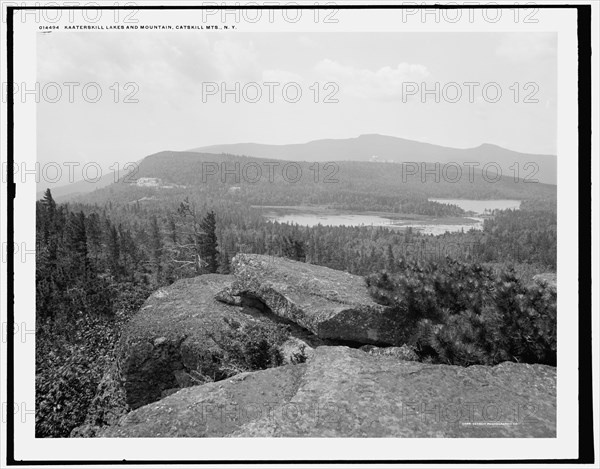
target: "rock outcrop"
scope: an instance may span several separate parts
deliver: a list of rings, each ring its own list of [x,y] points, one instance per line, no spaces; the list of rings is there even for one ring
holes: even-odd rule
[[[402,345],[402,332],[398,327],[393,313],[387,308],[376,303],[369,294],[364,278],[344,272],[282,258],[251,254],[239,254],[231,261],[236,281],[229,287],[224,289],[217,296],[218,300],[232,304],[240,304],[246,301],[253,301],[256,306],[295,323],[307,329],[320,338],[357,344],[390,345]]]
[[[552,437],[556,436],[556,369],[550,366],[504,363],[493,367],[422,364],[414,349],[402,343],[402,332],[391,310],[372,301],[363,279],[348,273],[274,257],[240,254],[232,262],[234,276],[210,274],[183,280],[154,293],[128,323],[115,350],[114,365],[101,383],[89,417],[71,436],[138,437]],[[270,354],[276,348],[278,360],[257,364],[244,361],[246,356],[256,359]],[[535,281],[556,285],[556,278],[542,277]]]
[[[306,363],[241,374],[227,380],[184,389],[161,400],[138,409],[121,418],[116,425],[107,428],[98,436],[107,437],[448,437],[541,437],[552,438],[556,436],[556,369],[550,366],[503,363],[494,367],[434,365],[401,360],[391,356],[374,355],[342,346],[324,346],[317,348]]]
[[[125,392],[127,404],[133,409],[157,400],[181,388],[221,379],[228,375],[222,371],[227,367],[227,348],[237,345],[235,331],[254,323],[265,323],[257,312],[247,307],[236,307],[214,300],[214,294],[232,284],[233,276],[210,274],[178,281],[167,288],[159,290],[149,297],[138,313],[128,323],[117,346],[116,357],[122,386]],[[293,341],[281,345],[282,351],[290,356],[297,352],[301,344]]]

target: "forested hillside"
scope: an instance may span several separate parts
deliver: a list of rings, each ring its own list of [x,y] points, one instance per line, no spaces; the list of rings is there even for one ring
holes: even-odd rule
[[[463,167],[437,165],[415,166],[387,163],[347,162],[315,163],[262,159],[223,154],[219,155],[179,152],[161,152],[145,158],[133,172],[122,177],[119,182],[76,199],[88,204],[127,203],[142,199],[173,202],[186,196],[195,197],[207,203],[246,203],[250,205],[323,205],[333,208],[360,211],[373,210],[443,216],[461,214],[462,210],[433,202],[427,202],[427,198],[511,199],[526,200],[528,205],[554,210],[557,186],[526,182],[522,179],[515,179],[511,174],[500,177],[492,166],[485,173],[482,167]],[[140,178],[159,178],[163,188],[137,187],[134,183]],[[234,192],[230,191],[232,187],[240,188]]]

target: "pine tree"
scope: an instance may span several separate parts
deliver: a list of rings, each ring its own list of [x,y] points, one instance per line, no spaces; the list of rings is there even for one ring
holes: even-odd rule
[[[209,253],[204,253],[204,245],[206,242],[203,238],[205,234],[202,227],[203,222],[200,218],[195,205],[186,197],[177,210],[178,219],[176,223],[177,233],[176,237],[177,239],[172,250],[173,254],[171,260],[180,269],[188,270],[192,267],[194,275],[199,275],[203,273],[208,273],[208,261],[203,257]]]
[[[395,270],[395,258],[393,252],[393,250],[391,244],[388,244],[386,249],[385,268],[392,274]]]
[[[150,244],[151,252],[153,259],[154,269],[156,282],[157,286],[161,282],[162,270],[162,253],[163,247],[160,229],[157,218],[156,216],[152,216],[151,222],[150,233]]]
[[[306,254],[304,244],[303,242],[296,239],[293,239],[289,236],[285,236],[283,239],[283,254],[284,256],[293,260],[304,262],[306,261]]]
[[[201,243],[201,256],[204,262],[204,272],[213,273],[217,272],[218,266],[218,245],[216,231],[216,217],[214,211],[209,211],[200,224],[202,230]]]
[[[170,238],[172,243],[177,243],[178,239],[177,229],[175,221],[173,217],[171,216],[170,215],[168,220],[169,226],[169,232]]]
[[[120,249],[119,238],[117,228],[112,224],[109,229],[108,236],[108,264],[110,271],[115,279],[117,280],[121,277],[120,260]]]
[[[101,247],[102,237],[100,221],[99,216],[95,212],[90,214],[87,218],[86,232],[87,236],[89,254],[95,265],[97,267],[99,255],[101,251]]]
[[[87,240],[86,225],[86,218],[84,212],[80,212],[76,214],[71,213],[68,222],[66,232],[66,242],[64,249],[67,254],[67,258],[71,268],[71,272],[75,279],[83,277],[83,279],[87,278],[89,271],[89,264]]]
[[[40,202],[40,208],[36,222],[41,229],[40,230],[43,234],[43,239],[44,243],[48,244],[50,233],[55,231],[56,208],[56,204],[52,196],[50,189],[49,188],[45,190],[44,196]]]

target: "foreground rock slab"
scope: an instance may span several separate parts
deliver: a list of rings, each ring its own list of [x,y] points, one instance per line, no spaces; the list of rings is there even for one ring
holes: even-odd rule
[[[366,344],[383,345],[403,345],[402,331],[398,328],[392,312],[374,301],[369,294],[363,278],[345,272],[295,261],[284,258],[250,254],[237,254],[231,262],[236,280],[232,285],[218,294],[217,298],[230,304],[237,304],[254,301],[254,307],[262,307],[279,316],[295,323],[309,330],[320,338]]]
[[[181,280],[152,294],[127,325],[116,348],[116,358],[120,372],[121,383],[125,393],[127,404],[133,409],[157,400],[181,388],[205,383],[223,378],[223,368],[228,365],[224,344],[231,344],[233,329],[259,321],[260,317],[244,313],[248,308],[230,306],[214,299],[215,293],[231,285],[233,277],[225,275],[208,274],[193,278]]]
[[[556,369],[550,366],[504,363],[493,367],[479,366],[464,367],[445,365],[434,365],[400,360],[394,357],[371,355],[360,350],[339,346],[319,346],[306,363],[241,374],[227,380],[184,389],[159,401],[140,408],[121,418],[117,424],[104,430],[101,437],[444,437],[496,438],[501,437],[556,437]]]

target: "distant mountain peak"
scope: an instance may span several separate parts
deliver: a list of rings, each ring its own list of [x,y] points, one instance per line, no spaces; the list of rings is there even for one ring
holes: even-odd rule
[[[374,133],[370,133],[368,134],[363,134],[359,135],[356,139],[361,140],[385,140],[404,141],[408,141],[410,140],[399,137],[381,134]]]
[[[478,149],[499,149],[506,150],[506,149],[498,145],[489,143],[483,143],[476,147]]]

